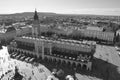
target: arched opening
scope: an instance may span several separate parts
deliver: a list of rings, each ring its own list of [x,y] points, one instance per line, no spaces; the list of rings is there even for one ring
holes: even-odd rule
[[[58,62],[56,58],[54,63],[57,67],[57,62]]]
[[[20,54],[22,51],[23,50],[18,50],[16,51]]]
[[[12,50],[8,49],[8,53],[11,54],[12,52]]]
[[[22,52],[19,51],[16,53],[20,54]]]
[[[64,67],[66,64],[66,63],[63,59],[62,64]]]
[[[30,54],[32,53],[28,52],[27,53],[27,54],[30,58]]]
[[[24,51],[20,51],[20,54],[25,54],[25,52]]]
[[[72,68],[76,68],[76,63],[74,62],[73,61]]]
[[[49,62],[51,65],[52,61],[52,58],[49,58]]]
[[[43,59],[42,58],[42,56],[39,56],[39,60]],[[30,55],[31,57],[32,52]]]
[[[71,62],[68,61],[67,66],[70,67],[71,67]]]
[[[33,54],[34,58],[37,59],[37,55]]]
[[[59,61],[56,57],[56,65],[58,65]]]
[[[17,52],[16,48],[14,51],[15,52]]]
[[[20,51],[18,49],[17,53],[20,54]]]
[[[30,56],[33,58],[34,58],[34,56],[31,52]]]
[[[27,56],[27,52],[24,52],[24,55]]]
[[[58,63],[56,64],[61,65],[61,60],[58,60]]]
[[[53,63],[57,62],[56,61],[56,59],[53,59]]]
[[[81,71],[81,64],[79,63],[76,68],[78,72],[80,69]]]
[[[47,62],[48,60],[47,56],[46,58],[45,56],[44,61]]]
[[[29,53],[29,57],[32,57],[30,51]]]
[[[53,62],[53,58],[51,57],[49,57],[49,62],[52,63]]]
[[[84,70],[88,69],[87,68],[87,65],[85,63],[82,68]]]
[[[17,48],[16,51],[14,49],[12,49],[13,52],[18,52]]]

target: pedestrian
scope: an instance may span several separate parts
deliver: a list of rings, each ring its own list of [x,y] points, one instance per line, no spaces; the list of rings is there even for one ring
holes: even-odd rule
[[[28,80],[32,80],[31,75],[28,79]]]
[[[32,71],[32,75],[34,75],[33,69]]]

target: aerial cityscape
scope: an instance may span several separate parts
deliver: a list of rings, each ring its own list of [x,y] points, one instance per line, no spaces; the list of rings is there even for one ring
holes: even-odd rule
[[[93,2],[86,0],[85,1],[79,0],[72,0],[60,1],[56,0],[50,1],[32,0],[33,2],[26,0],[27,1],[22,0],[17,2],[16,0],[10,1],[4,0],[6,1],[0,1],[0,59],[0,80],[120,80],[120,10],[119,1],[115,0],[115,1],[112,0],[109,2],[101,0],[103,2],[92,0]],[[8,6],[4,7],[5,2]],[[107,3],[110,5],[106,6],[106,4]]]

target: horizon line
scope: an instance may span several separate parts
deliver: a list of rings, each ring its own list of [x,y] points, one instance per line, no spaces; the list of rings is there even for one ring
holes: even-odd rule
[[[115,15],[113,14],[114,15],[106,14],[94,14],[86,13],[88,14],[82,13],[66,13],[54,12],[50,12],[40,11],[42,12],[36,11],[39,13],[50,13],[63,15],[90,15],[103,16],[120,16],[120,15]],[[14,14],[27,13],[35,13],[31,11],[24,11],[26,12],[22,11],[24,12],[19,12],[7,13],[0,13],[0,15],[9,15]]]

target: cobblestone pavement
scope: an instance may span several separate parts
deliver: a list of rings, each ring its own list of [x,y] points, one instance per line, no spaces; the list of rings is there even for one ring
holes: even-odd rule
[[[120,67],[120,56],[118,55],[119,51],[116,50],[114,46],[109,46],[101,45],[97,45],[96,52],[94,56],[97,58],[101,59],[105,61],[107,61],[112,64]]]
[[[96,54],[95,52],[94,57],[95,57],[99,60],[95,62],[97,63],[96,64],[98,68],[95,70],[100,72],[96,72],[99,73],[105,77],[106,75],[106,79],[104,80],[108,79],[106,80],[120,80],[120,56],[118,55],[119,51],[118,52],[114,46],[99,45],[97,45],[96,48]],[[93,67],[95,67],[94,65]]]
[[[38,67],[34,66],[31,64],[25,62],[19,61],[15,59],[11,59],[7,51],[7,48],[5,47],[3,47],[3,50],[0,50],[0,79],[3,75],[4,73],[4,77],[0,80],[8,80],[9,77],[9,80],[12,76],[13,78],[15,66],[17,66],[21,75],[23,76],[25,80],[30,80],[28,79],[33,80],[46,80],[49,75],[51,75],[51,72],[44,66],[40,64],[39,65]]]

